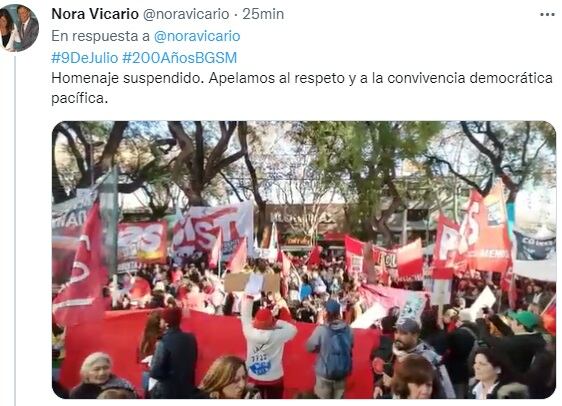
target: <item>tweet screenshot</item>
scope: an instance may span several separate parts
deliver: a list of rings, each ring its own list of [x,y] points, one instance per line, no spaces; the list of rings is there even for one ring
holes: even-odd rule
[[[347,0],[161,0],[157,2],[125,0],[27,0],[21,3],[0,4],[2,101],[0,105],[3,272],[0,317],[2,348],[0,405],[81,404],[80,399],[132,399],[167,404],[176,399],[284,400],[298,404],[313,399],[539,399],[554,403],[560,397],[556,387],[557,203],[557,132],[562,126],[561,6],[558,0]]]

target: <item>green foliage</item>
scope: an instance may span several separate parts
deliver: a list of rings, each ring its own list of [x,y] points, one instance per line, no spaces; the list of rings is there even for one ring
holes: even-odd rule
[[[444,126],[439,122],[310,122],[304,124],[297,138],[299,142],[313,146],[316,152],[315,167],[324,174],[326,181],[334,184],[346,200],[351,203],[353,208],[349,214],[353,225],[361,223],[364,230],[369,227],[374,216],[383,209],[381,197],[389,193],[389,184],[394,184],[399,170],[409,163],[415,168],[417,160],[422,157],[432,139]]]

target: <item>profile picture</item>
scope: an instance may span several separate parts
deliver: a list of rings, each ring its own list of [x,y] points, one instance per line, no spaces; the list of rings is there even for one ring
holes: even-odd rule
[[[23,51],[32,46],[38,37],[39,29],[39,23],[33,11],[25,5],[21,4],[11,4],[0,8],[0,31],[2,38],[2,48],[10,52],[18,52]]]

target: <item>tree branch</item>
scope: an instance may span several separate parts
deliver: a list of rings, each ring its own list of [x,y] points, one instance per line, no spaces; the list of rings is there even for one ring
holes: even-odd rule
[[[483,194],[483,191],[477,183],[471,180],[467,177],[461,174],[454,169],[451,163],[436,156],[426,155],[426,158],[430,160],[430,162],[436,162],[440,164],[445,164],[453,175],[475,189],[481,194]]]
[[[526,161],[527,149],[531,134],[531,128],[530,123],[528,120],[526,123],[525,121],[526,130],[525,135],[525,139],[523,144],[521,160],[521,164],[522,168],[525,168],[527,164]]]
[[[463,132],[468,139],[478,150],[480,152],[489,158],[491,162],[494,167],[496,165],[497,157],[487,148],[475,138],[470,129],[466,121],[461,121],[461,125]]]
[[[110,132],[108,140],[103,150],[100,162],[100,172],[103,172],[107,170],[111,167],[113,163],[113,159],[116,153],[123,138],[124,132],[128,125],[128,121],[115,121],[112,128]]]
[[[240,202],[243,202],[245,199],[242,198],[239,193],[237,189],[234,184],[230,181],[222,171],[219,171],[219,174],[223,179],[231,188]]]

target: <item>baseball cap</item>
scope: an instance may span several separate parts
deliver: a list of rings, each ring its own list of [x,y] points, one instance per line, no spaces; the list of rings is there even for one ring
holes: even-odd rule
[[[533,329],[538,326],[539,322],[538,317],[534,313],[527,311],[521,311],[519,312],[508,312],[508,317],[516,321],[528,329]]]
[[[340,304],[336,301],[334,299],[330,299],[326,302],[325,307],[326,311],[330,314],[339,314],[340,312]]]
[[[267,308],[260,308],[256,313],[253,322],[253,327],[257,329],[264,330],[270,330],[275,328],[275,320],[273,315],[271,311]]]
[[[410,318],[405,318],[401,320],[396,324],[396,330],[401,332],[408,333],[416,334],[420,332],[420,326],[418,322],[414,319]]]

